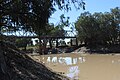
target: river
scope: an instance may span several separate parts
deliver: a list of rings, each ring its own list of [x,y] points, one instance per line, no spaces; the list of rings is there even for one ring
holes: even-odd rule
[[[36,60],[41,61],[49,68],[56,72],[66,76],[70,78],[72,80],[120,80],[120,55],[112,55],[96,54],[91,54],[93,55],[87,54],[81,54],[73,53],[69,54],[68,53],[64,54],[57,54],[47,55],[37,56],[33,56]]]

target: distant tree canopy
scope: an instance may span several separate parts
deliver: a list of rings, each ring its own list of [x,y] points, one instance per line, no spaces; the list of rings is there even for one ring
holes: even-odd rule
[[[79,17],[75,24],[75,27],[78,33],[79,40],[83,42],[87,45],[95,46],[96,45],[111,45],[120,44],[120,8],[117,7],[113,9],[112,8],[110,12],[100,13],[96,13],[92,14],[88,12],[82,13]]]
[[[31,39],[26,38],[28,39],[22,38],[20,39],[16,39],[15,43],[18,48],[24,48],[25,51],[27,46],[27,45],[31,43],[32,42]]]
[[[0,0],[0,34],[2,34],[2,32],[6,31],[15,32],[13,31],[23,30],[27,31],[34,32],[38,35],[40,36],[44,34],[44,32],[48,29],[45,27],[48,22],[48,18],[54,13],[55,9],[54,7],[57,6],[60,10],[64,10],[63,9],[67,11],[71,10],[71,4],[75,4],[73,5],[78,9],[82,7],[83,7],[84,10],[85,6],[84,8],[85,3],[81,0]]]

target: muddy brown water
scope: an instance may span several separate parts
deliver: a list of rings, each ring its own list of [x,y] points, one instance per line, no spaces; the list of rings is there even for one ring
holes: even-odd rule
[[[48,67],[54,71],[61,74],[66,76],[70,78],[72,80],[120,80],[120,55],[114,55],[92,54],[93,55],[85,54],[79,54],[75,53],[71,54],[65,53],[67,54],[62,54],[46,55],[38,56],[34,56],[32,57],[38,61],[41,61]]]

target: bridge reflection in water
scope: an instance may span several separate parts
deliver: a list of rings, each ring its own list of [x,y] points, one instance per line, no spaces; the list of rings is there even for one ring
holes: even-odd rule
[[[69,77],[73,80],[75,79],[76,80],[120,80],[120,55],[113,55],[115,56],[109,55],[99,55],[95,54],[89,55],[84,55],[78,54],[72,53],[74,54],[69,54],[65,53],[67,54],[60,54],[50,55],[34,56],[37,60],[41,61],[48,67],[54,71]]]
[[[80,72],[80,68],[79,70],[80,66],[79,68],[78,64],[83,63],[86,61],[84,56],[78,56],[77,54],[71,55],[73,56],[68,56],[68,54],[63,54],[65,55],[61,54],[63,55],[59,54],[54,54],[56,55],[48,55],[36,56],[35,58],[40,61],[41,61],[47,66],[51,68],[52,66],[52,70],[56,71],[56,72],[61,74],[66,75],[72,79],[78,79],[79,77],[78,76],[80,75],[78,75]]]
[[[78,74],[80,71],[78,64],[81,63],[85,62],[85,57],[79,57],[79,56],[76,56],[76,57],[48,57],[47,62],[48,62],[48,64],[51,64],[52,63],[53,65],[57,65],[58,63],[59,65],[65,65],[65,66],[63,66],[63,67],[62,66],[59,66],[59,67],[62,67],[64,70],[62,70],[62,74],[66,74],[68,77],[70,77],[70,78],[78,79],[78,77],[79,75]],[[67,68],[65,66],[68,66]],[[65,70],[67,70],[66,72]],[[60,69],[61,69],[61,68]],[[66,69],[65,69],[66,68]]]

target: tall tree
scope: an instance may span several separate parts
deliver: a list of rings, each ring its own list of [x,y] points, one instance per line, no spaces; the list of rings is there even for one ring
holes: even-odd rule
[[[109,45],[114,44],[112,45],[119,44],[119,41],[120,37],[119,39],[120,27],[120,9],[117,7],[113,9],[111,9],[111,12],[99,13],[90,14],[89,12],[82,13],[79,18],[76,22],[75,25],[76,29],[78,32],[78,34],[79,40],[84,42],[88,45],[89,45],[93,46],[97,44],[98,45]]]
[[[54,6],[56,6],[57,5],[60,10],[64,10],[62,9],[69,11],[71,8],[71,3],[76,4],[78,4],[74,6],[77,8],[81,8],[80,7],[84,6],[85,3],[83,1],[79,0],[72,0],[68,1],[64,0],[1,0],[0,3],[0,14],[1,12],[0,17],[1,20],[0,21],[2,23],[4,23],[4,27],[7,29],[6,27],[13,28],[14,25],[14,28],[19,29],[21,28],[26,30],[26,31],[30,30],[31,31],[35,31],[38,35],[42,35],[42,34],[45,30],[44,26],[45,26],[47,22],[48,24],[48,19],[51,15],[52,14],[53,14],[55,10]],[[1,26],[3,26],[2,24]]]
[[[54,13],[55,9],[54,7],[57,6],[60,10],[64,10],[63,9],[67,11],[71,10],[71,3],[73,3],[76,8],[79,9],[81,7],[86,8],[84,7],[85,3],[81,0],[66,0],[68,1],[64,0],[0,0],[0,23],[4,24],[5,25],[0,25],[1,30],[3,27],[5,30],[8,29],[8,31],[13,31],[22,30],[34,32],[40,37],[41,36],[43,36],[47,30],[47,28],[45,27],[48,22],[48,18]],[[40,38],[39,37],[40,42],[41,42]]]

